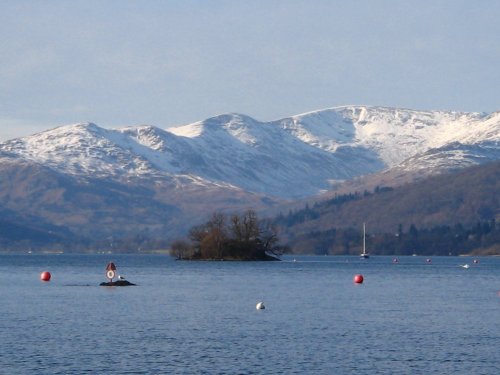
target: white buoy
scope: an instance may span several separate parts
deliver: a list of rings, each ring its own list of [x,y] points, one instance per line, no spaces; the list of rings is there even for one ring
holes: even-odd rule
[[[258,310],[265,309],[265,306],[263,302],[258,302],[256,306],[257,311]]]

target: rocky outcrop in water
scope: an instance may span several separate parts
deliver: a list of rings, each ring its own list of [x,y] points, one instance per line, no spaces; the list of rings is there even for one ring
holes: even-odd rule
[[[100,283],[100,286],[135,286],[137,285],[126,280],[116,280],[118,281],[104,282]]]

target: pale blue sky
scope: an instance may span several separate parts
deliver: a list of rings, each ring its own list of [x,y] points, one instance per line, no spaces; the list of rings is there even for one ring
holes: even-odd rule
[[[500,110],[500,1],[491,0],[337,1],[306,0],[302,1],[129,1],[125,0],[43,1],[0,0],[0,141],[65,124],[90,121],[105,127],[146,124],[162,127],[189,123],[227,112],[241,112],[264,122],[317,109],[353,104],[392,106],[426,110],[439,109],[446,110],[488,112]]]

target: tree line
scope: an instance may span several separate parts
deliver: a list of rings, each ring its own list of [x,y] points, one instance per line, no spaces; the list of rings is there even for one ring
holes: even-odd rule
[[[325,210],[333,208],[338,208],[350,202],[359,201],[363,199],[374,195],[393,191],[393,187],[376,186],[372,193],[365,189],[363,193],[358,192],[343,194],[337,194],[332,198],[324,200],[319,202],[315,202],[311,208],[308,202],[305,204],[304,208],[296,210],[289,210],[286,216],[281,211],[276,218],[274,218],[273,223],[279,226],[286,227],[291,227],[309,220],[315,220],[321,217]]]
[[[371,253],[377,255],[459,255],[464,254],[491,255],[500,253],[500,225],[494,220],[480,221],[468,228],[461,224],[456,224],[452,226],[442,225],[426,228],[418,228],[413,224],[405,231],[402,224],[392,233],[368,233],[366,238],[367,250]],[[354,255],[360,253],[362,245],[362,235],[359,229],[353,228],[334,228],[326,231],[313,231],[290,239],[290,243],[293,243],[292,251],[298,253],[328,254],[337,255]]]

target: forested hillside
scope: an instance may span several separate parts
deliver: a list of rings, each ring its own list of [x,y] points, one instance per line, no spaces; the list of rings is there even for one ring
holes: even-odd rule
[[[491,252],[499,251],[498,221],[500,217],[500,162],[493,162],[485,165],[473,167],[454,173],[432,177],[420,182],[396,188],[386,187],[378,187],[373,191],[366,191],[336,196],[327,200],[308,204],[302,209],[279,215],[275,220],[291,247],[298,252],[333,253],[357,253],[361,244],[360,229],[364,221],[372,238],[372,249],[378,253],[411,253],[415,252],[440,253],[462,253],[482,249]]]

